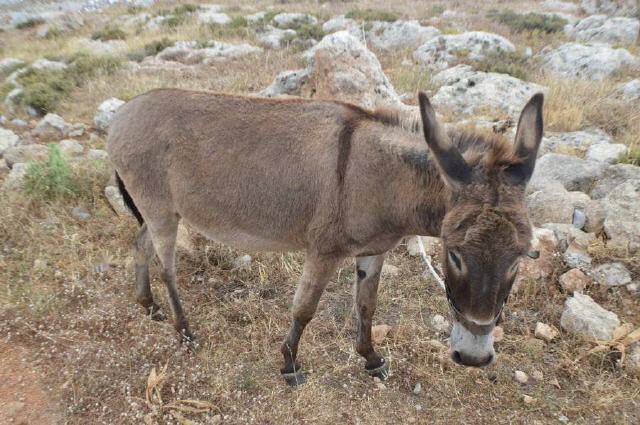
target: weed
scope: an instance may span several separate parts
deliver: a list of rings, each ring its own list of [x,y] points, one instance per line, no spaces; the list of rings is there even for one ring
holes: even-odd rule
[[[484,60],[474,62],[473,64],[474,68],[480,71],[507,74],[522,80],[529,80],[529,70],[531,66],[527,57],[518,52],[501,52],[488,55]]]
[[[101,176],[100,180],[104,180],[107,166],[102,162],[92,161],[91,166],[72,168],[56,144],[49,144],[49,158],[46,162],[32,163],[28,165],[25,177],[25,192],[31,199],[42,202],[52,202],[60,199],[73,200],[89,198],[93,192],[94,185],[97,177]]]
[[[626,154],[621,155],[618,161],[620,163],[629,164],[637,166],[640,166],[640,148],[635,147],[631,147]]]
[[[94,40],[108,41],[111,40],[123,40],[126,38],[126,34],[121,28],[114,26],[109,25],[93,33],[91,37]]]
[[[163,39],[153,41],[144,45],[144,47],[138,50],[131,52],[127,54],[127,58],[134,61],[140,62],[146,57],[150,56],[154,56],[166,48],[174,45],[174,41],[171,40],[166,37],[161,38]]]
[[[31,69],[17,79],[24,88],[22,102],[33,107],[42,112],[53,111],[60,102],[67,97],[74,88],[83,84],[88,80],[102,74],[108,75],[113,73],[120,68],[122,61],[117,58],[105,56],[92,56],[85,53],[80,53],[72,57],[67,68],[63,70]]]
[[[515,32],[536,31],[547,33],[553,33],[562,31],[567,23],[566,20],[556,15],[545,15],[531,12],[524,14],[519,14],[509,10],[499,12],[497,11],[490,11],[488,15],[491,18],[501,23],[506,25]]]
[[[33,17],[35,18],[30,18],[24,21],[17,24],[16,24],[15,28],[18,29],[26,29],[33,28],[45,22],[43,18],[37,17]]]
[[[299,38],[303,40],[310,39],[321,40],[325,35],[324,31],[320,25],[307,24],[303,24],[295,28],[296,33]]]
[[[249,35],[248,21],[242,16],[236,16],[227,24],[223,25],[211,23],[205,26],[211,35],[211,37],[215,39],[219,38],[242,37],[248,37]]]
[[[398,15],[392,12],[378,10],[368,9],[361,10],[355,9],[357,10],[352,10],[345,15],[346,18],[365,21],[378,21],[393,22],[399,19]]]

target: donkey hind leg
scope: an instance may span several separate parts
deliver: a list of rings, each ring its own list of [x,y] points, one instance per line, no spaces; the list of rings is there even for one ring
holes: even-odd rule
[[[175,329],[181,334],[183,341],[189,343],[194,342],[194,338],[190,330],[189,325],[181,305],[176,282],[175,257],[177,233],[179,219],[177,215],[172,215],[168,219],[157,221],[148,221],[149,230],[154,247],[162,266],[162,271],[161,276],[166,287],[173,315],[174,325]]]
[[[145,310],[148,315],[154,320],[163,321],[166,317],[160,308],[154,301],[150,286],[149,269],[149,263],[154,258],[155,254],[149,232],[146,224],[143,224],[138,233],[135,241],[133,245],[133,249],[135,265],[136,287],[136,300]]]
[[[388,375],[388,362],[374,350],[371,339],[372,318],[375,312],[377,300],[377,294],[380,275],[384,260],[384,255],[375,256],[356,257],[356,266],[357,280],[355,286],[355,306],[357,322],[357,338],[356,351],[366,359],[365,369],[369,375],[385,380]]]
[[[306,379],[299,365],[296,360],[298,351],[298,347],[301,336],[305,327],[312,318],[316,310],[320,298],[337,267],[338,259],[322,257],[307,253],[303,273],[295,294],[292,310],[293,314],[293,322],[289,332],[282,345],[281,351],[284,357],[284,366],[280,371],[288,385],[295,386],[305,383]]]

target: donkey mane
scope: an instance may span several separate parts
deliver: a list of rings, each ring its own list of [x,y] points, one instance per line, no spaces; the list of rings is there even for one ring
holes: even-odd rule
[[[513,165],[522,164],[522,159],[517,156],[511,143],[500,134],[464,129],[452,129],[448,133],[451,142],[464,156],[468,164],[473,167],[482,166],[489,174],[493,174]],[[422,128],[420,116],[417,112],[407,111],[392,107],[383,107],[370,111],[355,107],[363,118],[401,129],[411,134],[418,134],[422,136]],[[398,155],[403,161],[420,169],[425,169],[430,155],[426,143],[419,147],[412,145],[398,145],[390,140],[383,140],[383,144]]]

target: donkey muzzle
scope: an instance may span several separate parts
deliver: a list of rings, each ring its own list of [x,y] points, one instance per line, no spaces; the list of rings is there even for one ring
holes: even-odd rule
[[[489,332],[485,334],[476,334],[467,329],[464,325],[455,320],[450,338],[450,352],[452,360],[457,363],[465,366],[482,367],[488,366],[494,362],[496,357],[495,351],[493,345],[493,332]]]

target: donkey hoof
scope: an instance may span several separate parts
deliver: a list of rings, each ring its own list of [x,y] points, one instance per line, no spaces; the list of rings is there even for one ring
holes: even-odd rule
[[[306,383],[306,378],[304,372],[300,369],[298,369],[293,372],[285,373],[281,371],[281,374],[287,384],[292,387],[295,387]]]
[[[370,368],[365,367],[366,372],[371,376],[379,378],[381,380],[386,380],[389,374],[389,366],[383,357],[380,364]]]
[[[149,316],[152,320],[157,321],[164,321],[168,318],[167,317],[163,311],[159,308],[156,309],[151,311],[150,312]]]

